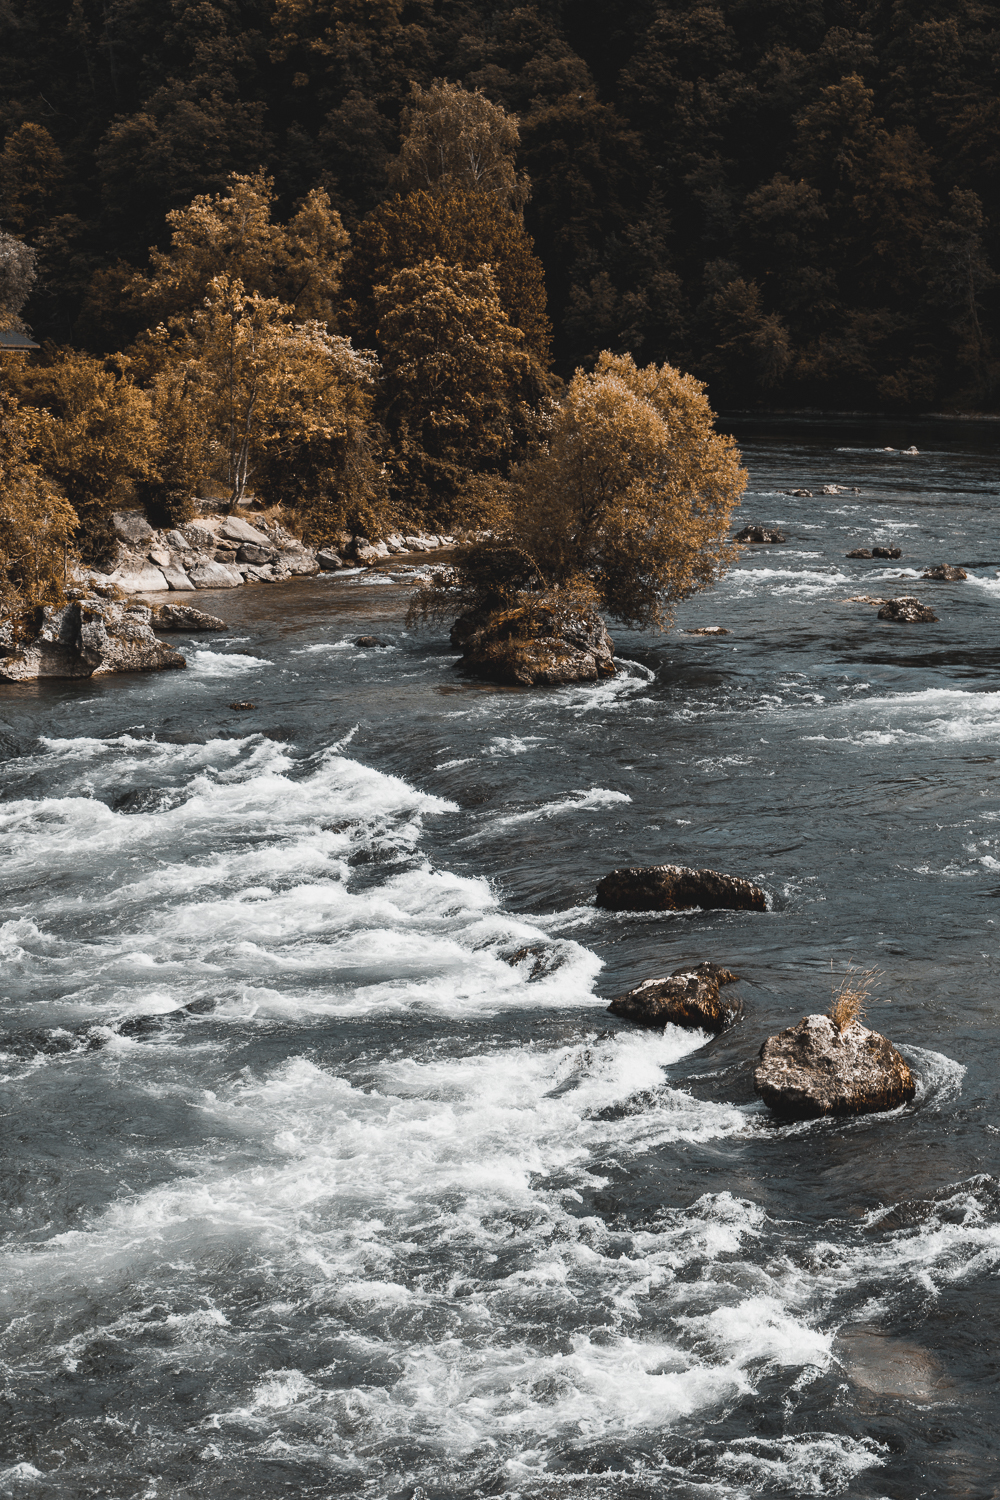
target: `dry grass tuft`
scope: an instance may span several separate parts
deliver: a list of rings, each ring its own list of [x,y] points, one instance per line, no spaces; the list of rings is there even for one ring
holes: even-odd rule
[[[856,1022],[860,1023],[865,1017],[867,1004],[872,992],[880,983],[882,971],[877,968],[860,969],[850,963],[837,988],[833,989],[832,1002],[828,1014],[841,1035]]]

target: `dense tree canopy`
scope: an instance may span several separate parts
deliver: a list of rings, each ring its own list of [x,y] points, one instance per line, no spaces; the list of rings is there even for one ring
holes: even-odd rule
[[[257,286],[230,252],[204,274],[238,274],[250,290],[295,304],[299,318],[316,317],[372,345],[375,288],[422,259],[493,268],[506,315],[544,366],[550,317],[557,368],[564,377],[604,349],[693,370],[727,404],[850,407],[995,406],[1000,390],[1000,140],[998,0],[777,5],[771,0],[647,0],[615,6],[508,0],[228,0],[225,6],[168,0],[10,0],[0,19],[0,229],[37,253],[37,280],[22,315],[38,336],[84,345],[97,355],[136,331],[136,275],[162,285],[164,261],[147,262],[150,244],[177,271],[177,213],[225,217],[240,180],[268,198],[269,225],[302,240],[299,257],[338,261],[340,222],[352,236],[346,309],[314,280],[305,304],[295,295],[290,260]]]

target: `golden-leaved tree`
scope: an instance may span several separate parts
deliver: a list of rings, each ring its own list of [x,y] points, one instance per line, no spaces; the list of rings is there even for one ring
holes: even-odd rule
[[[226,485],[233,508],[245,498],[250,487],[270,501],[282,500],[303,507],[312,539],[324,540],[341,526],[355,524],[359,509],[372,525],[380,494],[380,473],[370,429],[376,366],[373,357],[353,350],[348,340],[331,334],[316,320],[294,323],[292,305],[247,290],[240,279],[222,275],[212,279],[201,305],[188,316],[176,318],[152,331],[141,355],[151,369],[150,387],[165,441],[164,465],[184,487],[211,479]]]
[[[111,513],[142,498],[145,486],[158,482],[161,439],[149,395],[136,385],[122,362],[97,359],[74,349],[49,350],[43,363],[10,365],[6,374],[22,404],[35,408],[38,417],[32,447],[39,466],[67,497],[80,523],[80,550],[86,562],[104,561],[113,543],[109,522]]]
[[[193,310],[207,294],[211,281],[220,275],[238,280],[251,292],[289,304],[299,319],[335,320],[337,310],[341,264],[348,245],[348,236],[324,189],[313,189],[286,224],[273,222],[274,182],[260,171],[252,176],[233,174],[225,193],[197,196],[187,206],[167,214],[171,245],[165,250],[151,249],[148,269],[137,273],[125,266],[112,267],[96,276],[83,324],[89,332],[99,329],[125,335]]]
[[[521,139],[516,119],[478,90],[468,91],[458,83],[438,82],[426,90],[412,83],[409,100],[403,108],[401,123],[402,144],[398,158],[389,166],[389,180],[399,191],[426,190],[445,192],[457,190],[472,191],[496,199],[500,204],[520,210],[531,194],[528,176],[516,172],[514,160]]]
[[[747,480],[733,439],[717,434],[703,384],[667,365],[638,368],[630,357],[604,353],[592,373],[576,372],[563,399],[552,407],[541,451],[519,466],[508,480],[482,478],[476,485],[492,534],[462,550],[454,576],[424,592],[418,607],[438,615],[456,609],[506,613],[529,629],[532,613],[541,606],[597,606],[631,627],[664,626],[678,601],[716,581],[733,556],[727,536],[731,516]]]
[[[78,519],[71,505],[36,460],[44,414],[22,406],[7,389],[0,387],[0,621],[35,606],[63,602],[68,557]]]
[[[376,288],[378,350],[384,371],[383,414],[395,450],[392,463],[399,498],[422,508],[428,518],[445,527],[455,523],[457,498],[474,472],[502,466],[511,456],[519,429],[524,428],[532,367],[520,330],[512,327],[503,309],[493,273],[487,265],[472,269],[446,264],[440,257],[398,271],[387,286]]]

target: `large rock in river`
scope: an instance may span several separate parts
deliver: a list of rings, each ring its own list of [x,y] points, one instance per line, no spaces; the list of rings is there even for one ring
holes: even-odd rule
[[[153,621],[153,628],[158,632],[175,631],[195,632],[222,631],[229,629],[226,622],[219,618],[190,606],[165,604],[156,611]]]
[[[543,606],[485,614],[471,612],[459,618],[451,630],[451,643],[464,649],[460,665],[471,675],[497,682],[528,686],[558,686],[576,682],[592,682],[615,674],[614,648],[602,618],[593,610],[570,611]]]
[[[114,673],[185,668],[185,658],[170,645],[158,640],[150,627],[151,610],[146,606],[95,599],[86,599],[58,607],[48,605],[14,619],[0,621],[0,681],[21,682],[44,678],[66,678],[100,676]]]
[[[956,565],[941,564],[923,571],[922,578],[927,580],[953,582],[966,581],[968,577],[967,571]]]
[[[877,619],[891,623],[935,623],[939,620],[931,608],[914,596],[899,596],[887,600],[879,610]]]
[[[706,869],[699,870],[666,864],[660,866],[617,869],[599,881],[596,896],[597,905],[606,909],[642,911],[647,910],[729,909],[767,911],[767,899],[763,890],[745,879]]]
[[[704,962],[694,967],[681,967],[665,978],[649,979],[630,990],[613,998],[608,1007],[610,1013],[643,1026],[661,1028],[669,1024],[717,1033],[739,1018],[744,1007],[739,996],[720,995],[720,987],[734,983],[738,976],[716,964]]]
[[[841,1031],[828,1015],[810,1015],[797,1024],[766,1040],[761,1049],[754,1077],[755,1089],[769,1108],[789,1119],[806,1119],[829,1115],[846,1116],[893,1109],[911,1100],[915,1092],[915,1079],[901,1055],[885,1037],[855,1022]]]

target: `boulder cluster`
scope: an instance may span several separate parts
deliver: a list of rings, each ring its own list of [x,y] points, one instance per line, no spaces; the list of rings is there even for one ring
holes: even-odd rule
[[[736,542],[746,544],[783,544],[786,540],[785,536],[779,529],[764,526],[758,523],[753,523],[746,526],[733,537]],[[795,491],[796,495],[803,492]]]
[[[394,535],[377,542],[344,532],[335,539],[337,545],[313,550],[277,523],[256,517],[253,523],[237,515],[203,515],[177,528],[155,531],[140,511],[116,513],[111,519],[115,538],[115,553],[107,570],[87,569],[80,579],[91,587],[114,587],[125,594],[227,588],[259,582],[282,582],[294,577],[377,563],[393,555],[434,551],[454,544],[454,538],[435,535]]]
[[[830,1014],[805,1016],[800,1024],[767,1038],[760,1049],[754,1075],[755,1091],[778,1117],[796,1119],[857,1115],[897,1108],[913,1099],[917,1087],[913,1074],[895,1047],[883,1036],[863,1026],[855,1010],[846,1019],[835,1006]],[[610,1000],[608,1013],[638,1026],[661,1029],[669,1025],[717,1034],[744,1016],[744,1001],[734,989],[740,976],[714,962],[704,961],[679,967],[666,976],[647,979]],[[767,910],[764,893],[748,881],[714,871],[665,865],[614,871],[597,885],[597,905],[619,911],[706,908]]]

